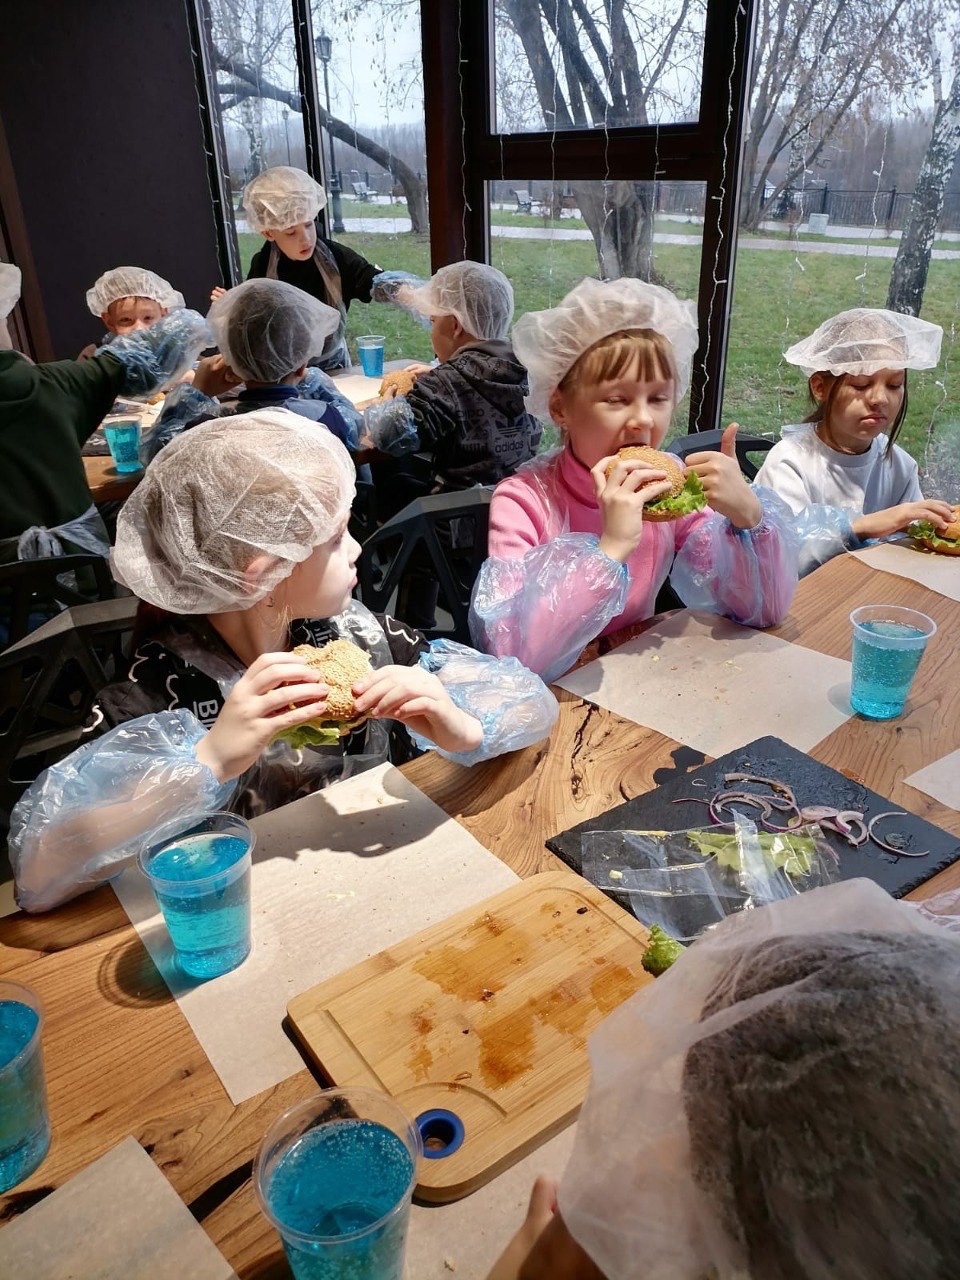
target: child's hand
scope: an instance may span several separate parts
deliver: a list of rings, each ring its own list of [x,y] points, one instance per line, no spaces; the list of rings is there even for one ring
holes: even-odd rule
[[[227,290],[224,288],[216,285],[211,291],[210,298],[211,302],[214,302],[225,294]]]
[[[455,705],[438,677],[417,666],[412,667],[392,665],[377,670],[352,686],[357,712],[376,718],[394,718],[416,733],[429,739],[443,750],[456,753],[474,750],[482,743],[483,731],[479,721]]]
[[[205,395],[215,398],[240,384],[241,380],[227,364],[220,353],[200,360],[194,373],[193,380],[194,387]]]
[[[625,562],[639,545],[643,523],[642,511],[645,503],[656,499],[669,491],[670,483],[665,478],[666,473],[636,459],[622,460],[615,456],[601,459],[591,470],[602,523],[601,550],[612,559]],[[609,478],[605,470],[613,463]]]
[[[939,532],[953,521],[953,510],[949,504],[936,500],[925,500],[918,502],[906,503],[859,517],[852,524],[854,533],[861,539],[871,539],[882,538],[906,529],[913,521],[929,521]]]
[[[762,508],[759,500],[742,475],[736,456],[735,443],[738,424],[732,423],[724,430],[719,451],[703,451],[689,455],[685,460],[687,467],[699,476],[709,505],[712,509],[727,517],[735,527],[743,529],[756,527],[762,518]]]
[[[196,749],[196,759],[209,766],[221,783],[237,777],[250,767],[278,733],[305,723],[323,713],[329,688],[319,681],[317,673],[292,653],[263,654],[249,668],[232,690],[212,727]]]
[[[520,1270],[541,1234],[552,1219],[557,1207],[558,1182],[540,1174],[533,1186],[525,1220],[495,1264],[486,1280],[518,1280]]]

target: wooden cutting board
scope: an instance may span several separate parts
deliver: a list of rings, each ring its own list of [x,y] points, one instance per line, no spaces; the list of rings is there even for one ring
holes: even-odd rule
[[[336,1086],[364,1085],[390,1093],[411,1117],[436,1109],[453,1113],[463,1124],[463,1143],[447,1155],[422,1159],[417,1194],[424,1200],[443,1203],[468,1194],[565,1125],[579,1110],[590,1077],[586,1038],[605,1016],[651,979],[640,964],[647,936],[645,928],[580,877],[560,869],[533,877],[379,954],[293,999],[288,1006],[289,1019],[312,1060]]]

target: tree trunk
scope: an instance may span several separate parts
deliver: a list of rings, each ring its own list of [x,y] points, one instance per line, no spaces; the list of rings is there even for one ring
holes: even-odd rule
[[[653,221],[654,183],[640,181],[574,182],[573,189],[581,213],[593,237],[597,252],[601,279],[628,277],[655,282],[659,279],[654,266]]]
[[[891,274],[886,304],[888,309],[918,317],[922,305],[933,244],[942,214],[946,185],[950,177],[960,145],[960,71],[957,71],[950,95],[939,102],[935,113],[932,133],[915,186],[914,197],[901,238]]]

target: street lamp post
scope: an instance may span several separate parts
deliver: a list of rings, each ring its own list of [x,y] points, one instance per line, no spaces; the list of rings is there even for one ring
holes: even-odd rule
[[[328,118],[327,128],[330,154],[330,181],[332,217],[332,232],[339,234],[345,231],[342,214],[341,196],[339,178],[336,167],[333,135],[329,125],[330,109],[330,99],[328,77],[328,66],[332,53],[332,39],[324,33],[315,38],[315,47],[317,55],[323,66],[323,73],[326,111]]]

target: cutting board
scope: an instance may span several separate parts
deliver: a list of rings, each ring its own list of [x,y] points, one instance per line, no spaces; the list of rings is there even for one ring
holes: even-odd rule
[[[902,811],[902,807],[777,738],[764,736],[712,762],[685,773],[675,773],[658,787],[550,838],[546,843],[563,861],[579,872],[582,862],[582,836],[585,831],[629,829],[677,831],[711,824],[705,806],[672,803],[683,796],[708,797],[723,787],[725,773],[742,772],[778,779],[791,785],[801,806],[823,805],[860,811],[868,819],[884,812]],[[824,835],[839,856],[839,879],[865,877],[878,883],[894,897],[900,898],[960,858],[960,839],[913,813],[905,817],[888,819],[877,832],[887,838],[893,831],[905,837],[907,850],[930,850],[925,858],[897,857],[869,843],[853,849],[842,837],[824,829]],[[745,789],[765,794],[765,788],[745,785]]]
[[[455,1125],[447,1122],[439,1151],[421,1161],[417,1195],[438,1204],[467,1195],[565,1125],[580,1108],[589,1079],[587,1037],[606,1015],[651,979],[641,965],[647,930],[594,887],[568,871],[558,870],[535,876],[388,949],[289,1001],[288,1012],[293,1029],[324,1077],[339,1086],[364,1085],[390,1093],[412,1118],[437,1109],[449,1112],[463,1125],[462,1145],[441,1149]]]

